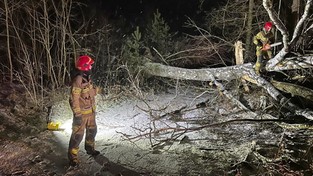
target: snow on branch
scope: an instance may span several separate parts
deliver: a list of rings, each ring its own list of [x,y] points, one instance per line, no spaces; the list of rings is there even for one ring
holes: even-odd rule
[[[299,69],[312,68],[313,66],[313,56],[305,56],[301,57],[293,57],[287,58],[280,62],[281,63],[277,65],[268,69],[268,71],[274,71],[291,70]]]
[[[289,41],[289,34],[287,29],[273,8],[271,0],[263,0],[263,5],[268,14],[270,18],[273,22],[277,29],[281,32],[282,36],[283,47],[279,53],[273,58],[267,62],[266,69],[270,70],[271,69],[280,62],[281,62],[289,51],[290,47],[296,43],[296,39],[300,36],[300,32],[302,28],[305,21],[309,15],[309,11],[311,7],[312,3],[312,0],[307,0],[305,5],[304,12],[297,24],[294,30],[292,38],[290,42]]]

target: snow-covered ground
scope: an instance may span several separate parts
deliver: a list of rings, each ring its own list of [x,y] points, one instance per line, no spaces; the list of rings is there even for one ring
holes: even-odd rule
[[[245,159],[253,147],[257,144],[258,140],[266,140],[270,143],[276,143],[277,138],[270,133],[260,130],[256,124],[240,124],[209,126],[205,128],[197,130],[183,130],[188,129],[238,118],[243,114],[237,107],[230,104],[225,97],[220,98],[218,92],[199,92],[187,88],[180,91],[173,91],[158,95],[150,94],[141,99],[133,97],[123,98],[113,101],[102,95],[97,95],[97,118],[98,132],[96,138],[96,147],[101,153],[100,157],[105,158],[101,162],[99,158],[92,159],[84,154],[82,141],[80,155],[84,167],[89,168],[86,172],[89,174],[111,175],[108,173],[113,173],[113,166],[119,166],[122,171],[114,171],[123,173],[123,175],[134,175],[134,173],[141,173],[141,175],[205,175],[221,173],[232,165]],[[60,122],[65,131],[55,131],[55,136],[66,151],[71,131],[72,115],[67,99],[53,106],[51,116],[52,121]]]

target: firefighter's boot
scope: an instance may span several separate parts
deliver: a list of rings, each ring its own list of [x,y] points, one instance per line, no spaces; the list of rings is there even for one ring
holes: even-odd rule
[[[257,60],[254,68],[256,73],[256,74],[260,75],[260,74],[262,67],[262,56],[257,56]]]
[[[78,150],[80,149],[76,148],[71,148],[73,149],[69,149],[68,153],[69,161],[69,165],[72,167],[78,167],[79,165],[78,154]]]
[[[261,65],[261,63],[257,62],[256,61],[255,67],[255,71],[257,75],[260,75]]]
[[[92,156],[96,156],[100,154],[100,152],[94,149],[94,142],[86,141],[85,145],[85,149],[87,154]]]
[[[92,156],[96,156],[100,154],[100,152],[96,150],[89,150],[91,151],[87,151],[87,154]]]
[[[72,167],[78,167],[79,166],[79,162],[75,160],[73,160],[69,162],[69,166]]]
[[[95,150],[95,138],[97,131],[97,126],[95,125],[94,116],[93,119],[90,120],[89,125],[86,130],[85,148],[85,149],[88,155],[95,156],[99,155],[100,153],[99,151]]]

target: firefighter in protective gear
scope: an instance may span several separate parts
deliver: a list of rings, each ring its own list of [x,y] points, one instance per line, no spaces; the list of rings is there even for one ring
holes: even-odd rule
[[[97,89],[92,85],[91,76],[90,72],[94,61],[93,59],[86,55],[84,55],[79,57],[76,63],[76,73],[73,75],[71,87],[70,101],[70,105],[73,112],[74,118],[73,116],[72,132],[69,143],[68,153],[68,157],[70,162],[70,166],[77,166],[79,161],[78,160],[78,156],[79,146],[81,142],[86,130],[85,143],[85,149],[88,155],[96,156],[101,153],[95,149],[95,138],[97,131],[97,127],[95,117],[95,112],[96,108],[95,103],[95,97],[97,93]]]
[[[256,46],[256,52],[257,60],[255,66],[255,70],[257,74],[261,74],[260,73],[263,68],[264,63],[263,63],[265,58],[266,59],[268,60],[272,58],[272,53],[270,44],[273,42],[274,36],[272,29],[273,24],[270,22],[266,22],[264,25],[263,30],[258,33],[253,38],[253,42]]]

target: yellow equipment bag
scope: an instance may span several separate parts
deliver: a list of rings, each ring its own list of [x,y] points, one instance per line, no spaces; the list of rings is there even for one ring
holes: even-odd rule
[[[60,124],[60,122],[55,122],[57,123],[51,122],[50,121],[47,125],[47,129],[50,130],[56,131],[59,130]]]

